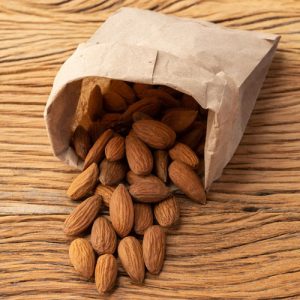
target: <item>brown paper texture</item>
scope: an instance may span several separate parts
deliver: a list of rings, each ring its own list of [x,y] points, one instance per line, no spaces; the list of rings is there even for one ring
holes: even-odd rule
[[[206,190],[221,175],[222,171],[233,155],[240,141],[279,41],[279,36],[262,33],[228,29],[205,21],[179,18],[145,10],[130,8],[123,8],[108,19],[87,42],[80,44],[70,58],[63,64],[56,77],[44,113],[47,129],[54,155],[66,163],[81,168],[82,163],[69,145],[77,107],[81,94],[82,86],[86,77],[97,77],[115,79],[152,84],[166,85],[193,96],[202,107],[209,110],[205,148],[205,177],[204,182]]]

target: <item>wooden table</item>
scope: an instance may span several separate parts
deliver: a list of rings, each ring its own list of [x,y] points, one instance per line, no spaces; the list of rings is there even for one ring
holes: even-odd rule
[[[117,289],[109,296],[113,299],[243,299],[300,298],[300,56],[300,2],[296,0],[212,1],[166,1],[152,0],[146,1],[56,0],[7,0],[0,3],[0,151],[0,283],[0,299],[99,299],[94,283],[82,281],[74,272],[68,260],[68,240],[62,232],[62,224],[66,216],[75,205],[66,196],[65,191],[77,171],[65,165],[52,156],[43,119],[43,111],[55,75],[61,65],[71,54],[79,43],[85,41],[111,13],[123,6],[135,6],[184,17],[202,18],[234,28],[263,31],[282,35],[282,39],[241,144],[220,179],[214,183],[208,198],[208,204],[203,207],[182,199],[182,216],[180,225],[169,230],[166,262],[162,273],[158,276],[147,275],[144,286],[134,285],[124,273],[120,276]]]

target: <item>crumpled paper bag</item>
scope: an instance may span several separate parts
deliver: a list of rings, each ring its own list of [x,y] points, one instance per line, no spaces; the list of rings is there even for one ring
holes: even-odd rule
[[[222,171],[233,155],[240,141],[279,41],[279,36],[263,33],[228,29],[202,20],[180,18],[150,11],[131,8],[124,8],[111,16],[95,33],[87,42],[80,44],[76,50],[62,66],[55,79],[44,113],[48,133],[54,154],[62,161],[81,168],[81,162],[71,147],[69,146],[77,107],[81,92],[83,79],[92,76],[151,84],[166,85],[194,97],[202,107],[209,110],[205,148],[205,177],[204,182],[206,190],[221,175]]]

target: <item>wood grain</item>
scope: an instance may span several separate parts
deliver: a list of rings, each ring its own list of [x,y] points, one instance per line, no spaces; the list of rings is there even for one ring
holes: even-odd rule
[[[132,283],[122,270],[117,287],[109,297],[113,299],[292,299],[300,299],[300,137],[300,2],[296,0],[260,0],[246,1],[230,0],[216,1],[168,0],[131,1],[71,0],[11,0],[0,2],[0,181],[0,299],[99,299],[94,283],[81,280],[74,272],[68,261],[68,239],[62,232],[62,224],[66,215],[75,204],[68,200],[65,191],[77,172],[58,161],[52,156],[42,116],[44,107],[55,75],[61,65],[75,49],[78,43],[85,41],[109,15],[122,6],[135,6],[184,17],[202,18],[233,28],[264,31],[283,35],[280,44],[240,146],[221,177],[213,186],[208,196],[208,205],[200,207],[183,199],[181,224],[169,231],[166,262],[162,273],[158,276],[147,275],[145,285],[139,286]]]

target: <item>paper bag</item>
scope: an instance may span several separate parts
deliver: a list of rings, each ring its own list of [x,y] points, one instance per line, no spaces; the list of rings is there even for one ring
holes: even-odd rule
[[[240,141],[277,46],[279,39],[278,35],[229,29],[201,20],[179,18],[145,10],[130,8],[123,8],[108,19],[87,42],[80,44],[70,58],[63,64],[56,77],[44,113],[48,133],[54,154],[62,161],[81,168],[80,160],[70,146],[72,127],[75,121],[75,113],[81,93],[83,78],[96,77],[152,84],[166,85],[194,97],[202,107],[209,110],[208,115],[205,149],[205,177],[204,182],[206,190],[221,175],[222,171],[233,155]]]

